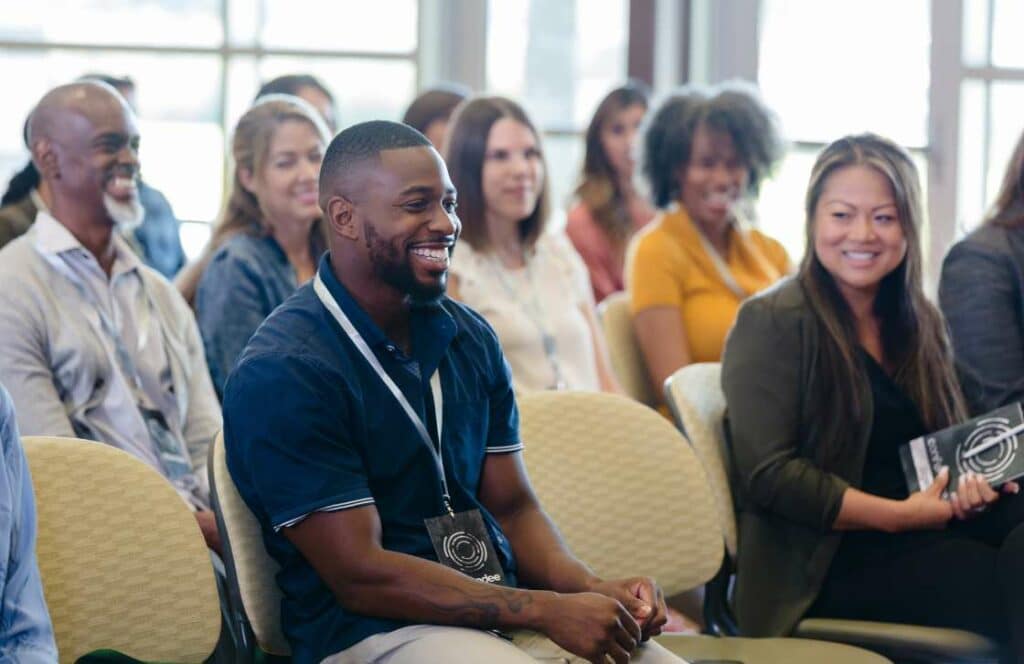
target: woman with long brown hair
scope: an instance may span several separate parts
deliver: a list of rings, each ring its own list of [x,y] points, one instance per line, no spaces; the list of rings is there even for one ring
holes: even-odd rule
[[[235,172],[225,210],[200,260],[187,268],[178,280],[179,289],[194,306],[213,382],[219,396],[229,373],[252,333],[269,313],[297,288],[315,274],[318,259],[326,249],[326,236],[318,201],[318,181],[320,166],[329,138],[322,118],[307,102],[290,95],[269,95],[258,100],[239,120],[232,143]]]
[[[728,427],[738,483],[740,541],[735,602],[740,628],[753,635],[787,634],[805,615],[965,628],[1013,643],[1019,658],[1024,630],[1024,529],[1017,528],[1024,506],[1016,496],[1000,497],[981,476],[971,475],[949,488],[946,470],[926,490],[908,494],[898,450],[907,441],[963,420],[964,408],[942,317],[923,292],[920,236],[923,214],[918,172],[908,154],[889,140],[868,134],[839,139],[821,152],[813,169],[806,199],[808,249],[797,276],[744,303],[726,345],[721,376],[728,406]],[[1019,486],[1008,482],[1003,491],[1016,494]]]
[[[971,411],[980,414],[1004,405],[1024,401],[1024,133],[1022,133],[1010,159],[996,200],[981,226],[952,247],[944,260],[939,292],[940,304],[949,324],[962,385]]]
[[[585,155],[581,180],[575,191],[577,202],[568,212],[566,232],[588,268],[595,299],[598,303],[609,295],[624,289],[623,273],[625,252],[630,237],[654,217],[654,210],[633,185],[636,148],[641,125],[648,108],[648,91],[642,83],[631,81],[609,92],[598,106],[585,134]]]
[[[452,259],[449,292],[479,312],[496,331],[511,366],[515,388],[520,391],[552,389],[618,390],[597,321],[586,268],[564,234],[547,233],[548,193],[546,166],[538,134],[522,107],[504,97],[480,97],[468,100],[456,110],[451,123],[445,156],[451,177],[458,192],[458,214],[463,224],[461,239]]]

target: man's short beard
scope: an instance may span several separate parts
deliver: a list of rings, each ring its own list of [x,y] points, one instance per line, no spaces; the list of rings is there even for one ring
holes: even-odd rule
[[[145,211],[138,197],[134,196],[127,202],[120,201],[104,192],[103,197],[104,208],[111,219],[122,233],[130,233],[144,221]]]
[[[367,225],[366,240],[369,251],[369,256],[375,275],[382,281],[405,295],[410,304],[417,306],[426,306],[435,304],[445,295],[447,283],[447,275],[435,284],[424,284],[417,280],[406,256],[400,251],[380,238],[369,224]]]

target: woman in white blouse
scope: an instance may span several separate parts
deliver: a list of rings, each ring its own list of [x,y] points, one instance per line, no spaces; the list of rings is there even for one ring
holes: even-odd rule
[[[537,132],[519,104],[502,97],[481,97],[468,100],[455,111],[445,149],[446,162],[458,193],[458,214],[463,223],[462,234],[452,258],[450,293],[480,313],[496,331],[510,364],[515,388],[522,392],[550,389],[618,391],[595,315],[592,291],[584,264],[564,234],[545,234],[548,211],[548,191],[544,160]]]

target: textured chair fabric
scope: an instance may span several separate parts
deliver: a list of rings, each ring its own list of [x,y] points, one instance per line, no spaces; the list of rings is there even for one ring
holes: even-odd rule
[[[598,313],[606,340],[613,369],[625,393],[633,399],[649,406],[656,406],[661,400],[651,387],[650,380],[645,361],[636,338],[629,306],[629,294],[622,292],[607,297],[598,307]]]
[[[726,547],[731,557],[735,557],[737,549],[735,509],[730,488],[731,473],[724,432],[725,399],[721,388],[719,363],[702,363],[684,366],[666,381],[666,397],[677,424],[703,463],[715,496],[717,510],[726,539]],[[794,636],[852,644],[875,650],[898,658],[921,659],[931,662],[995,662],[998,655],[998,645],[981,635],[962,630],[866,621],[814,618],[801,621],[794,631]]]
[[[240,633],[246,634],[250,629],[260,650],[273,655],[290,655],[291,649],[281,629],[280,607],[282,596],[275,577],[280,568],[265,550],[259,523],[239,494],[227,468],[223,436],[221,431],[211,449],[209,466],[211,493],[217,510],[224,550],[225,564],[235,617]]]
[[[643,574],[656,578],[668,596],[705,584],[719,568],[723,557],[723,538],[714,501],[700,461],[675,429],[659,414],[629,399],[608,394],[542,392],[523,397],[520,402],[525,461],[537,495],[572,550],[599,575],[610,579]],[[855,647],[801,639],[744,639],[670,634],[657,638],[663,646],[690,661],[735,661],[747,664],[884,663],[886,658]]]
[[[723,531],[727,551],[731,557],[735,557],[737,544],[737,529],[734,506],[730,486],[730,471],[727,464],[729,457],[724,445],[725,440],[723,427],[726,404],[720,385],[720,363],[701,363],[689,365],[678,371],[666,382],[665,389],[667,402],[675,420],[693,448],[704,467],[714,498],[720,526]]]
[[[73,662],[95,650],[113,650],[143,661],[202,662],[214,651],[220,630],[220,607],[211,559],[193,515],[171,485],[153,469],[125,452],[103,444],[70,438],[29,436],[23,439],[35,490],[38,515],[37,554],[46,598],[53,623],[61,662]]]
[[[521,436],[525,446],[525,461],[538,497],[570,546],[600,576],[616,578],[640,574],[656,578],[669,596],[700,586],[716,573],[723,557],[722,538],[715,509],[700,463],[671,424],[657,413],[633,401],[607,394],[578,392],[544,393],[526,396],[520,400]]]

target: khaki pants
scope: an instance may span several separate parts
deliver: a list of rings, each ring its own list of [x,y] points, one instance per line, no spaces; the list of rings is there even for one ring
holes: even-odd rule
[[[488,632],[469,628],[431,625],[413,625],[390,632],[371,636],[348,649],[323,660],[322,664],[531,664],[538,661],[565,664],[582,664],[587,661],[567,652],[542,635],[526,631],[514,632],[512,642]],[[682,660],[651,640],[636,651],[630,661],[638,664],[686,664]]]

